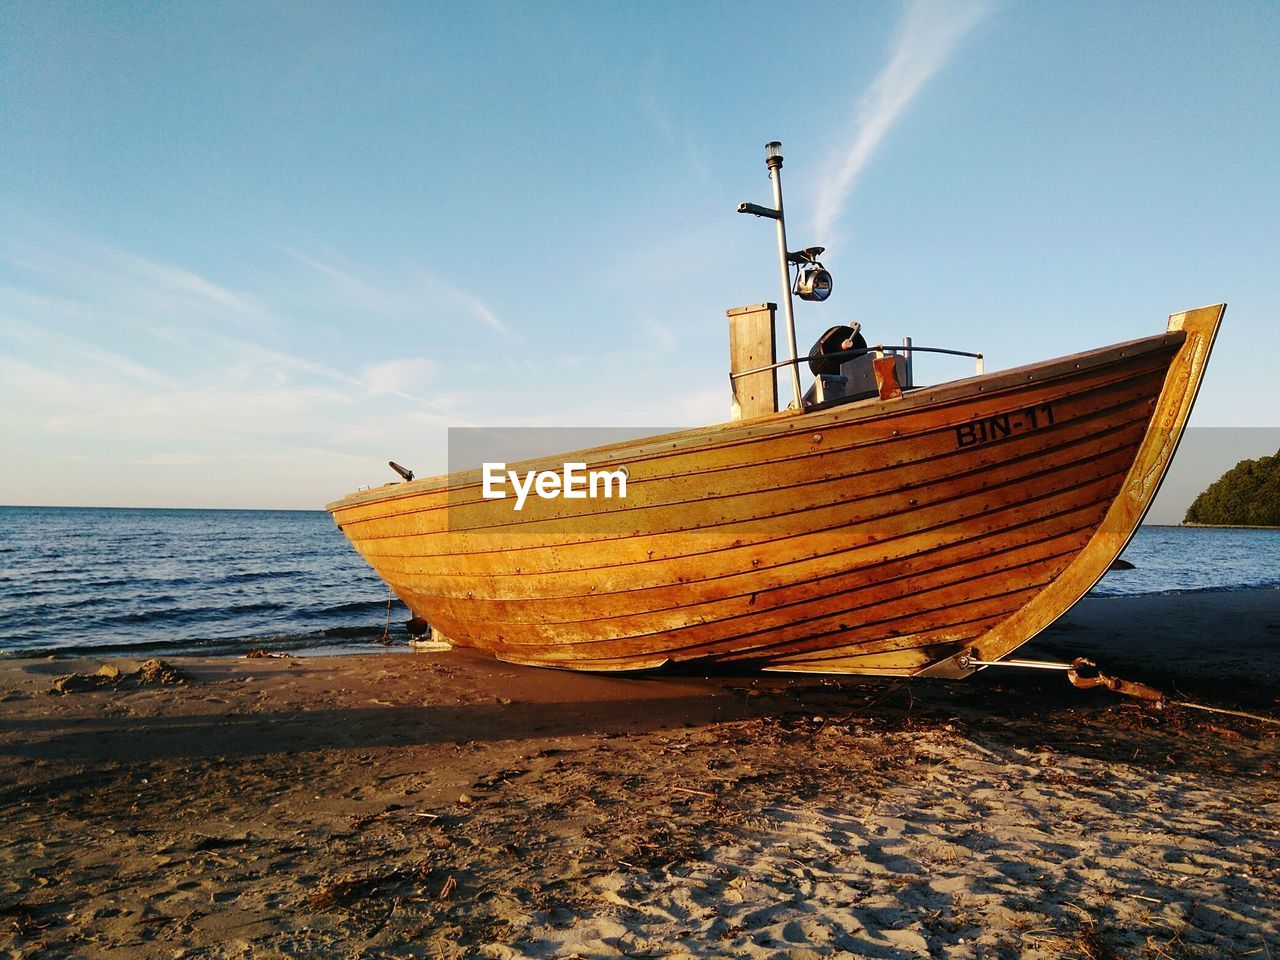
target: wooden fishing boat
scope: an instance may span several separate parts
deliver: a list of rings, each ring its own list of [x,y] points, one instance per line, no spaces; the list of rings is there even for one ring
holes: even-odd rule
[[[389,485],[349,496],[328,506],[341,531],[414,613],[455,644],[478,648],[513,662],[585,670],[638,670],[675,662],[828,673],[963,676],[977,663],[999,660],[1055,620],[1086,593],[1119,555],[1151,503],[1187,422],[1225,305],[1175,314],[1164,333],[1054,360],[938,385],[894,390],[894,375],[884,370],[876,397],[829,400],[707,427],[606,446],[519,465],[521,470],[557,470],[569,461],[627,474],[627,498],[530,499],[519,512],[509,499],[486,499],[478,470]]]

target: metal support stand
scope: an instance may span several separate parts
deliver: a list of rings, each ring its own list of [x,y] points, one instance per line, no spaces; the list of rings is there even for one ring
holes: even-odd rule
[[[1010,659],[995,661],[987,661],[981,660],[970,654],[963,654],[956,658],[957,664],[963,669],[990,667],[1007,667],[1067,671],[1073,668],[1073,664],[1045,661],[1039,661]]]
[[[1070,664],[1048,661],[1014,660],[986,661],[978,659],[976,651],[957,656],[956,663],[962,669],[978,669],[990,667],[1010,667],[1065,671],[1070,683],[1079,690],[1102,687],[1118,694],[1149,702],[1156,709],[1163,709],[1167,704],[1222,715],[1231,716],[1267,724],[1280,725],[1280,719],[1250,712],[1217,707],[1184,700],[1170,700],[1163,691],[1145,684],[1113,677],[1101,671],[1094,662],[1085,658],[1078,658]]]

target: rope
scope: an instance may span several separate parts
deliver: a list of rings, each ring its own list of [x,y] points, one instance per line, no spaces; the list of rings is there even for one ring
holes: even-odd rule
[[[390,585],[388,585],[387,592],[387,601],[386,620],[383,634],[376,642],[386,645],[393,643],[393,640],[390,634],[390,626],[393,596]]]
[[[1264,723],[1280,725],[1280,719],[1265,716],[1248,712],[1204,705],[1188,701],[1171,701],[1169,703],[1173,705],[1215,713],[1239,717]]]

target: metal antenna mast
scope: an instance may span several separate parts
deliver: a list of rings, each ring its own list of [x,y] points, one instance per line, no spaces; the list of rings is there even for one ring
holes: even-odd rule
[[[740,203],[737,211],[775,220],[776,225],[779,261],[782,289],[782,301],[786,325],[793,390],[793,405],[796,410],[803,409],[790,273],[787,249],[781,179],[782,158],[780,141],[771,141],[765,146],[766,162],[773,188],[774,208],[768,208],[752,203]]]

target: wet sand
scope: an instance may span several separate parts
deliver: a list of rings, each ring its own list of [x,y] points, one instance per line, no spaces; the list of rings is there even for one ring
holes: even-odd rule
[[[97,671],[101,660],[3,660],[0,672],[0,957],[613,957],[617,956],[880,957],[1280,957],[1280,726],[1071,689],[1060,674],[992,669],[964,683],[796,676],[598,676],[525,669],[454,651],[293,659],[170,658],[187,682],[142,684],[131,678],[84,692],[50,693],[56,676]],[[1021,654],[1059,660],[1086,654],[1125,678],[1157,684],[1182,699],[1280,716],[1280,590],[1088,600]],[[139,664],[113,659],[127,675]]]

